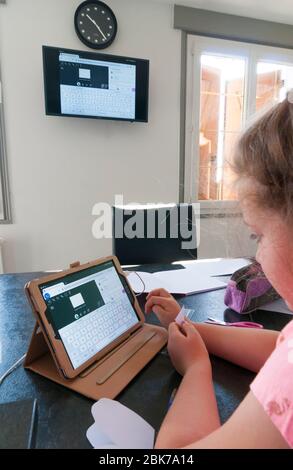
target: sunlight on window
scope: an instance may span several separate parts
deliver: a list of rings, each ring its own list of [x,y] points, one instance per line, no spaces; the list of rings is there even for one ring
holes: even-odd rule
[[[2,174],[2,163],[1,148],[1,144],[0,146],[0,220],[3,220],[4,218],[4,214],[3,197],[2,179],[1,172]]]
[[[256,100],[256,111],[258,111],[267,106],[267,108],[276,104],[284,99],[287,91],[293,87],[293,66],[283,65],[264,62],[259,62],[257,65],[257,77]]]
[[[199,178],[199,200],[235,200],[232,187],[233,177],[229,164],[235,141],[242,126],[243,114],[245,68],[245,59],[203,54],[201,58],[200,120],[200,137],[199,141],[200,149]]]

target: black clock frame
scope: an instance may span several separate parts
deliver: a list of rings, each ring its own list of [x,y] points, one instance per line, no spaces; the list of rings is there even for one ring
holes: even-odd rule
[[[74,19],[74,24],[76,33],[78,37],[84,44],[90,48],[95,49],[104,49],[110,46],[114,41],[117,34],[118,28],[117,20],[115,14],[109,6],[103,2],[98,0],[86,0],[80,4],[77,8],[75,12]],[[114,25],[113,29],[113,33],[110,39],[104,43],[98,44],[94,44],[86,39],[80,31],[80,28],[78,24],[78,17],[79,13],[85,6],[90,5],[96,4],[107,9],[112,18]]]

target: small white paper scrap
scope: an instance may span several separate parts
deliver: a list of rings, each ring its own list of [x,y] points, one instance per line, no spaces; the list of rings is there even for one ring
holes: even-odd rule
[[[188,309],[183,306],[181,310],[175,319],[175,322],[179,325],[181,326],[182,323],[185,319],[186,316],[188,319],[189,315],[194,311],[192,309]]]

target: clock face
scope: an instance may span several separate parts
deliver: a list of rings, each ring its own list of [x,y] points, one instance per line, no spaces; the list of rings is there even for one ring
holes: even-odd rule
[[[74,23],[76,32],[80,40],[89,47],[96,49],[100,49],[108,47],[114,40],[117,32],[117,23],[116,18],[112,10],[103,2],[91,0],[93,1],[85,1],[79,5],[75,13]]]

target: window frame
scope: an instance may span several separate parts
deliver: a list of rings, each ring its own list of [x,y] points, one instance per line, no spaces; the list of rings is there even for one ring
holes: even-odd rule
[[[8,224],[12,223],[11,208],[8,172],[8,165],[6,147],[5,133],[4,116],[3,96],[2,89],[2,81],[0,75],[0,178],[1,184],[0,191],[2,192],[3,218],[0,218],[0,224]]]
[[[187,34],[186,81],[185,132],[184,186],[184,203],[200,202],[201,214],[206,216],[211,215],[240,214],[238,201],[198,200],[199,166],[200,159],[199,150],[199,140],[201,67],[200,58],[203,53],[230,57],[237,57],[245,60],[244,95],[242,127],[246,125],[252,118],[255,112],[256,98],[257,75],[256,70],[258,62],[267,62],[293,66],[293,50],[261,45],[200,36],[193,34]]]

